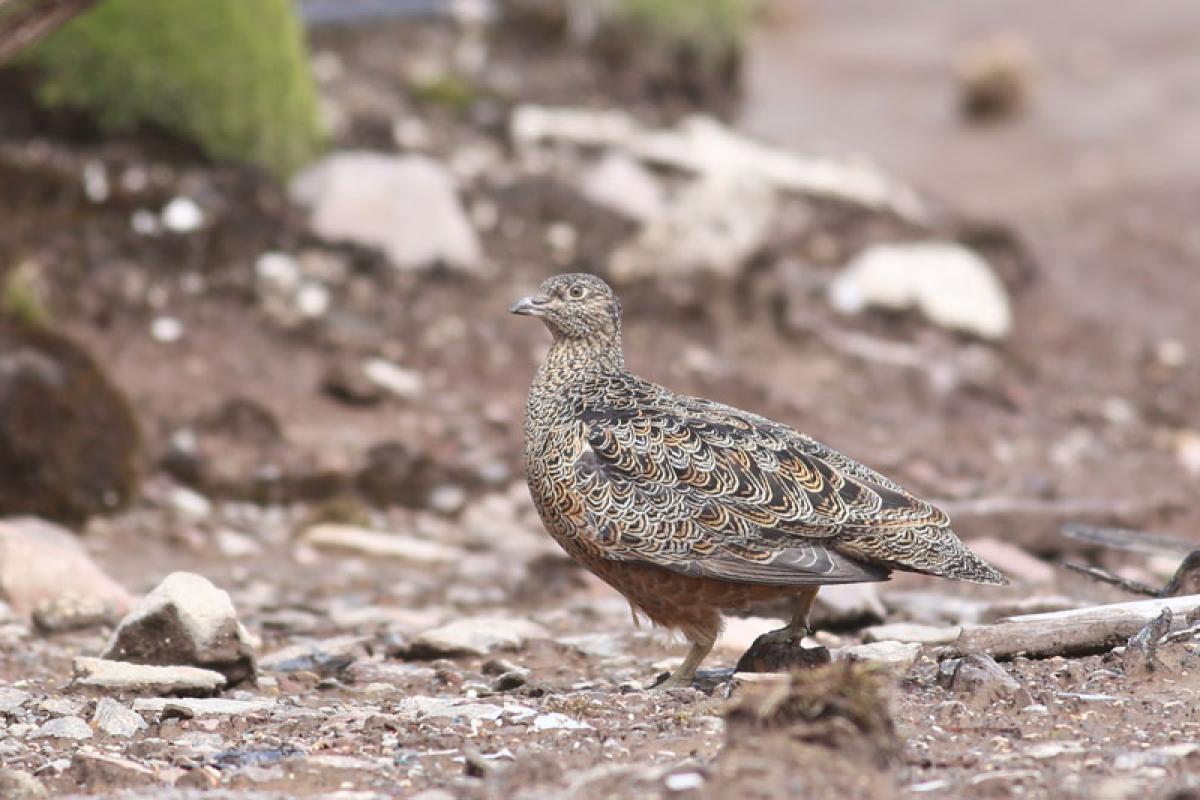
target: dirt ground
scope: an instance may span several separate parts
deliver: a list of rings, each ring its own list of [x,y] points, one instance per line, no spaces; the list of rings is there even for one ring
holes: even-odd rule
[[[632,623],[622,599],[570,564],[541,531],[523,486],[519,456],[524,394],[548,339],[542,328],[504,313],[510,301],[566,266],[598,270],[633,227],[550,177],[496,178],[513,159],[503,120],[516,102],[623,104],[646,123],[664,124],[696,102],[684,97],[666,113],[627,73],[608,79],[583,53],[501,38],[490,55],[502,80],[466,112],[415,99],[406,78],[421,59],[445,58],[450,32],[427,24],[317,31],[313,42],[324,94],[336,107],[337,146],[393,149],[392,121],[410,114],[425,120],[436,158],[476,158],[489,167],[463,190],[468,207],[495,209],[500,221],[481,235],[494,275],[398,274],[376,254],[317,241],[279,187],[242,169],[210,166],[153,133],[112,141],[40,116],[6,93],[0,141],[0,264],[30,259],[41,265],[58,325],[89,347],[142,419],[148,475],[139,501],[81,531],[90,553],[119,582],[140,595],[176,569],[199,572],[230,591],[246,626],[261,639],[262,681],[226,697],[267,702],[237,716],[144,713],[150,726],[130,737],[38,738],[47,718],[91,715],[97,697],[70,688],[71,659],[103,649],[104,630],[42,636],[13,618],[0,625],[0,680],[32,696],[0,716],[0,764],[28,771],[61,796],[214,797],[639,797],[758,796],[1184,798],[1200,791],[1200,652],[1194,639],[1163,645],[1159,668],[1135,677],[1114,654],[1005,662],[1020,690],[1000,697],[956,694],[939,684],[939,646],[925,645],[913,666],[883,679],[900,750],[866,788],[840,784],[837,747],[828,756],[831,783],[815,790],[770,754],[729,740],[725,702],[764,688],[740,677],[711,690],[642,691],[684,652],[684,644]],[[1193,156],[1200,132],[1199,8],[1162,0],[1131,14],[1087,4],[826,2],[780,3],[750,45],[736,125],[799,150],[821,145],[863,153],[955,212],[955,232],[995,251],[1014,304],[1015,331],[1003,344],[983,345],[903,316],[836,317],[819,290],[855,247],[897,227],[840,207],[813,206],[812,228],[736,279],[682,305],[643,285],[625,292],[627,363],[639,375],[786,421],[948,507],[964,540],[1000,537],[1040,557],[1052,572],[1014,573],[1014,587],[984,590],[904,575],[880,589],[884,620],[952,626],[993,616],[1023,600],[1046,608],[1133,598],[1057,566],[1064,553],[1159,585],[1174,567],[1169,558],[1100,552],[1060,537],[1063,522],[1119,524],[1200,543],[1199,474],[1185,462],[1182,443],[1200,435],[1200,165]],[[1026,37],[1036,57],[1028,106],[1012,117],[976,126],[958,115],[953,59],[961,46],[1006,29]],[[319,321],[285,325],[265,310],[252,265],[268,249],[298,253],[331,266],[332,312]],[[307,525],[327,520],[355,522],[444,544],[456,556],[430,564],[315,548],[302,539]],[[483,656],[417,657],[411,643],[422,631],[461,618],[539,623],[545,634]],[[350,404],[326,390],[335,370],[378,355],[423,375],[423,393]],[[848,331],[903,345],[933,362],[985,366],[946,388],[922,370],[855,356],[835,343]],[[203,198],[208,220],[200,235],[147,237],[133,232],[130,216],[182,193]],[[87,200],[80,177],[94,161],[115,176],[142,169],[145,183],[99,204]],[[708,666],[730,667],[759,627],[737,621]],[[363,464],[383,463],[382,491],[401,501],[386,508],[363,499]],[[573,258],[555,252],[546,229],[566,222],[579,237]],[[820,640],[831,648],[861,642],[861,625],[843,620]],[[184,336],[168,344],[150,335],[155,318],[181,322]],[[81,766],[80,753],[112,755],[146,768]],[[177,492],[187,482],[209,501],[198,509]],[[233,399],[252,409],[250,429],[228,410]],[[199,438],[200,452],[180,453],[180,437]]]

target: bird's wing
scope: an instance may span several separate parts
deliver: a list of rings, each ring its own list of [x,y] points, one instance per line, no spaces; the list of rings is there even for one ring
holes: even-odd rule
[[[747,582],[795,585],[885,580],[890,566],[857,555],[856,548],[839,548],[840,537],[925,526],[944,527],[949,523],[942,511],[913,497],[893,482],[790,428],[727,406],[693,398],[649,394],[633,402],[589,407],[580,416],[579,445],[574,464],[575,483],[598,551],[611,558],[652,563],[680,572]]]

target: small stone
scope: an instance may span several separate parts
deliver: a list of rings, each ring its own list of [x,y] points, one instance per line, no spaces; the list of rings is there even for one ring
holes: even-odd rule
[[[467,492],[461,487],[453,484],[444,484],[436,487],[430,492],[429,505],[431,509],[443,514],[455,514],[464,508],[468,500]]]
[[[915,307],[936,324],[991,340],[1000,340],[1008,335],[1012,326],[1012,313],[1007,292],[986,261],[974,252],[957,243],[931,241],[871,246],[858,255],[830,284],[828,294],[829,302],[839,313],[856,314],[873,307],[901,310]]]
[[[532,723],[535,731],[560,730],[589,730],[593,727],[585,722],[574,719],[564,714],[555,712],[537,716]]]
[[[119,617],[110,603],[102,599],[66,596],[44,601],[33,611],[32,620],[37,629],[44,633],[56,633],[97,627],[114,623]]]
[[[1169,608],[1164,608],[1159,616],[1149,622],[1129,639],[1122,657],[1125,674],[1129,676],[1145,675],[1162,667],[1156,657],[1160,641],[1171,629],[1173,614]]]
[[[922,648],[921,644],[895,641],[878,641],[871,643],[841,648],[834,651],[834,656],[839,659],[877,663],[902,670],[906,670],[912,666],[920,655]]]
[[[406,271],[425,271],[441,265],[476,275],[485,272],[480,243],[459,200],[454,177],[441,163],[421,155],[395,156],[369,152],[336,152],[307,169],[290,184],[293,199],[311,209],[311,224],[316,234],[330,241],[348,241],[381,250],[397,268]]]
[[[362,368],[367,379],[388,393],[405,400],[413,400],[418,398],[424,393],[425,383],[421,374],[413,370],[403,368],[383,359],[376,358],[365,361]]]
[[[226,678],[222,673],[190,666],[160,666],[141,664],[87,657],[77,657],[73,663],[75,686],[127,691],[142,691],[158,694],[213,694],[227,684]]]
[[[1200,432],[1191,430],[1180,432],[1175,438],[1174,448],[1177,460],[1182,468],[1191,476],[1200,476]]]
[[[108,697],[99,699],[92,721],[97,730],[113,736],[128,737],[148,727],[144,720],[141,716],[122,704]]]
[[[185,517],[195,520],[207,519],[212,513],[212,504],[205,496],[187,487],[181,486],[173,486],[166,494],[166,502],[173,511]]]
[[[496,618],[477,618],[459,620],[444,626],[425,631],[417,636],[410,646],[409,655],[414,658],[431,658],[470,655],[482,656],[497,650],[517,650],[529,640],[549,638],[549,633],[543,626],[527,620]]]
[[[161,343],[173,343],[178,341],[184,336],[184,327],[182,322],[172,317],[158,317],[152,320],[150,332],[153,339]]]
[[[891,623],[867,628],[862,633],[865,642],[893,641],[926,644],[945,644],[955,641],[962,632],[962,626],[933,626],[914,623]]]
[[[163,209],[161,216],[161,221],[164,228],[170,232],[183,234],[194,232],[203,226],[205,220],[203,211],[195,201],[187,197],[180,196],[172,199]]]
[[[275,708],[277,702],[271,699],[237,700],[218,698],[180,698],[176,699],[156,698],[139,698],[134,701],[133,710],[142,713],[162,713],[169,707],[189,713],[192,718],[215,716],[248,715],[268,712]]]
[[[667,776],[664,780],[664,785],[669,791],[676,792],[693,791],[701,789],[704,785],[705,781],[704,776],[698,772],[689,772],[673,773]]]
[[[462,719],[468,721],[498,721],[506,711],[500,706],[491,704],[463,702],[453,698],[435,697],[409,697],[398,704],[396,711],[400,716],[418,720],[442,718],[449,719]]]
[[[961,111],[967,118],[976,121],[994,120],[1012,115],[1027,104],[1031,91],[1034,57],[1030,42],[1022,35],[1009,32],[994,35],[972,43],[961,52],[956,61],[956,70],[959,86]]]
[[[245,558],[261,554],[263,548],[256,540],[244,534],[226,528],[222,528],[215,533],[215,541],[218,551],[225,557],[237,559]]]
[[[131,760],[113,755],[88,752],[74,754],[67,772],[79,785],[87,787],[92,792],[151,783],[156,781],[156,776],[154,771]]]
[[[248,634],[241,625],[229,595],[202,576],[185,572],[177,572],[168,576],[123,620],[111,639],[103,658],[155,665],[189,665],[217,671],[224,675],[231,686],[253,679],[256,673],[253,650]]]
[[[974,701],[982,705],[987,705],[999,699],[1015,698],[1022,689],[1021,684],[993,659],[984,653],[972,653],[961,658],[944,660],[939,667],[938,682],[942,687],[959,694],[969,695]]]
[[[24,771],[0,766],[0,796],[6,800],[44,800],[49,797],[47,790],[35,777]]]
[[[86,721],[76,716],[67,716],[50,720],[42,725],[34,735],[40,738],[57,738],[79,740],[87,739],[93,737],[93,731]]]
[[[366,556],[392,558],[417,564],[432,564],[453,563],[462,559],[464,555],[460,549],[430,541],[400,534],[372,530],[355,526],[331,523],[316,525],[306,530],[301,538],[304,543],[316,548],[345,551]]]
[[[106,607],[108,620],[118,617],[132,606],[134,598],[96,565],[77,538],[65,529],[45,521],[32,518],[15,518],[0,521],[0,595],[18,614],[31,615],[40,608],[51,615],[54,605],[76,603],[93,611],[98,607]]]
[[[55,717],[78,715],[86,705],[86,701],[80,698],[72,697],[58,697],[44,699],[38,706],[41,711]]]
[[[14,714],[31,699],[30,693],[8,686],[0,686],[0,714],[5,714],[10,715]]]
[[[604,156],[601,161],[584,172],[580,180],[581,193],[590,201],[639,222],[648,222],[662,214],[666,204],[662,187],[653,174],[634,159],[616,151],[611,151]]]

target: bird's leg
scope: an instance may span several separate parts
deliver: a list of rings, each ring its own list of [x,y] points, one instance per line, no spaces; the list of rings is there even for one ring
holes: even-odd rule
[[[830,661],[829,652],[824,647],[802,648],[801,641],[810,632],[808,618],[819,587],[813,587],[799,592],[792,616],[787,626],[759,636],[739,660],[736,669],[740,671],[769,672],[785,670],[797,666],[809,666]]]
[[[691,640],[691,648],[681,665],[662,683],[655,687],[661,689],[686,688],[691,686],[698,667],[711,651],[715,642],[715,638],[697,640]]]

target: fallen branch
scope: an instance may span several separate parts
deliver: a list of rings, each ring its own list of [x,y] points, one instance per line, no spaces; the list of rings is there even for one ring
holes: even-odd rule
[[[1195,542],[1186,542],[1172,537],[1123,528],[1102,527],[1078,523],[1070,523],[1062,526],[1061,533],[1068,538],[1115,549],[1152,555],[1159,554],[1184,556],[1195,548]]]
[[[1125,643],[1167,608],[1172,612],[1171,631],[1186,627],[1194,621],[1192,615],[1200,609],[1200,594],[1104,605],[1086,608],[1005,618],[993,624],[965,627],[961,635],[949,648],[954,656],[979,651],[987,652],[997,659],[1010,659],[1018,655],[1039,658],[1057,656],[1081,656],[1105,652]]]
[[[94,4],[94,0],[7,0],[0,0],[0,66]]]
[[[1101,582],[1116,586],[1129,592],[1150,597],[1160,597],[1160,590],[1143,582],[1123,577],[1102,568],[1071,562],[1063,562],[1063,566],[1069,569],[1083,574]]]

